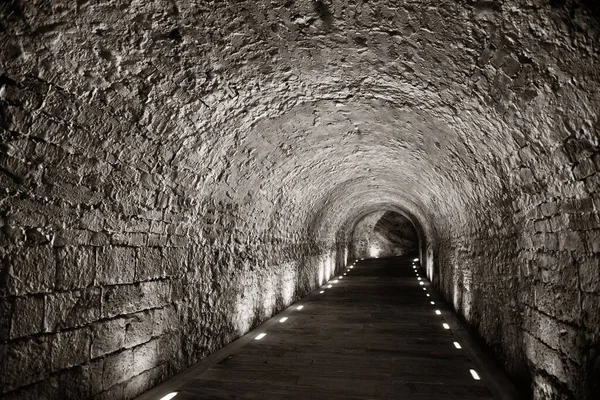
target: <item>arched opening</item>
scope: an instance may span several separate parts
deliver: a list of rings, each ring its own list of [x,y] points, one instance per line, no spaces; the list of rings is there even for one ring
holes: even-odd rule
[[[370,214],[364,217],[357,223],[351,236],[351,256],[357,259],[362,258],[371,258],[401,256],[406,255],[417,254],[419,249],[419,240],[417,230],[409,219],[395,211],[378,211]]]

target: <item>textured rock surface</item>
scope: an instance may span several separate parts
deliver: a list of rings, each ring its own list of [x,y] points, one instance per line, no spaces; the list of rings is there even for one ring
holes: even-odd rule
[[[429,276],[516,378],[539,398],[591,399],[598,382],[597,344],[600,336],[600,153],[599,7],[592,0],[506,0],[502,2],[453,0],[238,2],[136,1],[44,2],[11,0],[0,3],[0,218],[0,387],[6,398],[130,398],[224,345],[317,285],[342,263],[352,239],[352,227],[367,215],[383,210],[401,212],[416,226]]]
[[[409,220],[398,213],[392,211],[388,212],[380,211],[371,214],[363,218],[356,226],[353,230],[353,236],[350,243],[349,250],[351,257],[356,259],[361,258],[398,256],[410,254],[416,254],[419,250],[419,238],[414,226]]]

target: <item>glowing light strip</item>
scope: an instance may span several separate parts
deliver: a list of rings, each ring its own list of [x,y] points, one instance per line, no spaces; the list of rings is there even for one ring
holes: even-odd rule
[[[455,347],[455,348],[460,349],[462,348],[460,344],[459,343],[455,341],[454,343],[453,341],[453,343]]]
[[[172,392],[162,397],[160,400],[169,400],[177,396],[178,392]]]
[[[260,340],[266,336],[266,333],[262,333],[258,334],[255,338],[255,340]]]
[[[477,372],[473,369],[470,369],[470,372],[474,380],[479,380],[481,379]]]

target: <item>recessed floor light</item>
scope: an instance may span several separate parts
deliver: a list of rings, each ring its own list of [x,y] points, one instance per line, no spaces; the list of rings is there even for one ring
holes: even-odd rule
[[[420,277],[418,277],[418,279],[420,282],[422,278]]]
[[[420,261],[418,260],[420,259],[416,258],[412,261],[415,262]]]
[[[470,372],[473,378],[473,379],[478,380],[480,380],[481,379],[477,372],[473,369],[470,369]]]
[[[266,336],[266,333],[262,333],[258,334],[255,338],[255,340],[260,340]]]
[[[446,329],[450,329],[449,325],[447,323],[443,323],[443,328]]]
[[[288,318],[289,317],[284,317],[279,320],[280,324],[281,323],[285,322]]]
[[[169,400],[177,396],[178,392],[172,392],[162,397],[160,400]]]
[[[345,276],[348,274],[346,273],[342,274]]]
[[[340,281],[336,280],[331,281],[334,283],[338,283]]]
[[[302,305],[298,305],[296,309],[299,310],[301,310],[305,307]]]
[[[433,301],[431,301],[430,304],[435,305],[435,302]]]
[[[430,297],[430,294],[426,294],[427,297]]]
[[[435,312],[437,315],[441,315],[441,311],[439,310],[435,310]]]
[[[425,291],[428,289],[424,288],[422,289]],[[422,281],[421,284],[423,284]]]
[[[420,285],[424,285],[424,282],[420,281],[420,283],[419,281]]]
[[[460,344],[459,343],[455,341],[456,342],[453,342],[454,345],[456,349],[460,349],[462,348]]]
[[[320,291],[321,294],[325,293],[323,292],[325,291]]]
[[[331,288],[334,286],[331,285],[327,285],[327,288]]]

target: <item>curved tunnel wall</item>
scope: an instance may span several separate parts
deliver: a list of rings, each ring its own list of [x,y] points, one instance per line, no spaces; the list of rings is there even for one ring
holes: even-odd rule
[[[2,188],[0,347],[1,390],[9,396],[129,398],[216,350],[315,287],[339,268],[350,243],[348,229],[364,213],[396,207],[417,220],[426,237],[427,270],[435,283],[517,379],[533,389],[535,398],[588,398],[593,346],[600,333],[599,220],[598,214],[600,110],[597,8],[588,1],[385,1],[360,3],[336,1],[202,3],[114,1],[104,2],[6,2],[1,5],[1,127],[0,180]]]

